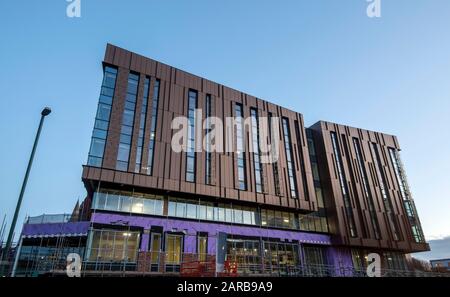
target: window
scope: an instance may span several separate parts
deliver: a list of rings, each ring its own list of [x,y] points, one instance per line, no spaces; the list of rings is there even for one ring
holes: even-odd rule
[[[146,120],[147,108],[148,102],[149,90],[150,78],[146,77],[145,79],[144,86],[144,93],[141,110],[140,116],[139,127],[139,132],[137,145],[136,158],[135,171],[136,173],[140,173],[141,169],[142,159],[142,152],[145,132]]]
[[[308,148],[314,183],[314,187],[316,199],[318,207],[318,211],[314,212],[309,215],[299,215],[299,221],[300,229],[302,229],[302,223],[306,229],[311,229],[311,225],[310,222],[315,222],[314,227],[315,228],[309,231],[324,232],[328,232],[327,212],[326,211],[322,188],[322,187],[317,159],[316,149],[313,135],[313,131],[310,129],[306,129],[306,134],[307,138]]]
[[[392,164],[393,164],[394,169],[400,190],[401,195],[403,200],[409,200],[409,192],[407,191],[408,185],[407,187],[407,182],[400,169],[400,163],[398,157],[397,151],[392,148],[389,148],[389,152]]]
[[[197,107],[197,92],[189,89],[188,104],[188,145],[186,155],[186,181],[191,182],[195,182],[196,157],[195,148],[195,122],[196,120],[195,115],[195,111]]]
[[[94,193],[92,208],[99,210],[105,210],[117,212],[121,212],[141,214],[152,215],[163,215],[163,197],[149,194],[134,193],[122,191],[105,190],[101,190]]]
[[[362,153],[360,144],[358,138],[353,138],[353,143],[356,154],[359,171],[361,178],[362,183],[364,192],[368,206],[374,232],[376,239],[380,239],[380,232],[377,217],[376,211],[373,200],[368,183],[367,171],[366,171],[363,158],[362,157]]]
[[[137,258],[137,254],[140,235],[139,232],[107,230],[97,230],[95,229],[90,232],[88,242],[88,249],[86,255],[88,261],[103,262],[136,262]]]
[[[160,269],[158,269],[160,261],[159,262],[161,251],[161,233],[156,233],[152,232],[151,235],[151,250],[150,248],[151,254],[151,271],[157,271]]]
[[[267,227],[283,228],[290,229],[298,229],[298,226],[295,217],[294,213],[289,212],[277,211],[266,209],[261,209],[261,225]]]
[[[199,233],[197,236],[197,248],[198,260],[201,261],[206,261],[207,259],[207,246],[208,238],[207,234],[203,233]]]
[[[316,246],[305,246],[303,251],[306,269],[305,273],[317,276],[326,276],[326,272],[322,267],[327,264],[326,255],[324,248]]]
[[[186,211],[187,212],[186,215],[187,218],[196,219],[197,217],[197,205],[193,204],[187,204]]]
[[[104,151],[107,135],[112,104],[114,93],[117,74],[117,69],[107,66],[104,68],[104,76],[99,101],[96,118],[94,126],[88,160],[87,164],[90,166],[101,167],[102,165]]]
[[[422,229],[416,213],[414,202],[411,197],[408,184],[401,161],[399,154],[397,150],[393,148],[389,148],[389,152],[391,160],[396,176],[397,181],[400,189],[400,193],[402,197],[405,210],[409,219],[414,240],[419,243],[425,241]]]
[[[256,240],[249,240],[239,239],[227,238],[227,244],[226,259],[232,262],[236,262],[237,266],[238,272],[245,273],[261,273],[261,257],[260,242]]]
[[[273,163],[272,164],[274,181],[275,195],[280,196],[281,194],[280,186],[280,182],[278,166],[278,161]],[[268,114],[269,126],[269,137],[271,144],[277,143],[275,139],[274,138],[274,133],[272,125],[272,113],[270,113]]]
[[[128,77],[128,81],[126,99],[123,114],[118,153],[116,165],[116,170],[127,171],[128,169],[128,164],[129,160],[134,120],[135,108],[137,97],[139,79],[139,75],[132,73],[130,73]]]
[[[337,136],[335,132],[331,132],[331,138],[337,173],[341,188],[341,192],[342,192],[345,211],[347,217],[348,225],[351,237],[356,237],[357,235],[354,218],[352,206],[349,194],[347,185],[347,181],[343,170],[341,156],[340,149],[338,145],[338,141]]]
[[[241,104],[235,103],[235,120],[237,125],[236,130],[237,161],[238,175],[238,188],[241,190],[246,190],[247,187],[246,182],[246,162],[244,154],[244,135],[243,112],[243,108]]]
[[[292,198],[297,198],[297,188],[296,177],[294,173],[294,164],[292,151],[290,134],[289,123],[287,118],[282,118],[283,130],[285,148],[287,165],[288,177],[289,181],[290,193]]]
[[[255,225],[259,223],[256,220],[256,209],[242,206],[234,206],[222,204],[216,206],[212,203],[208,202],[198,201],[169,197],[168,206],[168,216],[203,220],[218,221],[241,224]]]
[[[166,233],[166,263],[171,264],[179,264],[181,263],[183,238],[182,239],[182,235],[168,233],[167,235]]]
[[[251,117],[252,139],[253,148],[254,164],[254,168],[255,178],[256,192],[262,193],[264,189],[263,171],[262,164],[260,160],[260,148],[259,143],[260,139],[259,132],[258,113],[256,109],[252,107],[251,112]]]
[[[100,159],[102,158],[105,144],[105,139],[93,138],[91,143],[90,156],[94,157],[98,157]],[[101,165],[100,163],[99,166]]]
[[[211,102],[212,103],[211,95],[207,94],[209,95],[206,95],[206,138],[207,136],[206,143],[206,151],[205,156],[206,154],[205,170],[206,168],[205,182],[206,184],[211,185],[212,181],[212,162],[211,141],[211,136],[212,126],[211,122],[212,110]]]
[[[300,263],[298,249],[298,244],[294,243],[274,242],[267,241],[263,241],[264,247],[264,266],[265,272],[272,273],[283,273],[287,272],[291,269],[296,269]]]
[[[153,91],[152,109],[151,118],[151,124],[150,139],[148,151],[147,174],[150,175],[152,174],[153,164],[154,155],[155,141],[155,137],[157,122],[157,117],[159,100],[160,80],[156,80],[154,84]]]
[[[297,146],[299,154],[300,162],[300,166],[302,179],[303,185],[304,190],[305,200],[309,200],[309,193],[306,175],[306,171],[305,167],[303,150],[302,147],[302,142],[303,144],[302,138],[299,127],[300,126],[298,121],[296,119],[295,124],[295,129],[297,141]]]
[[[388,218],[391,228],[394,240],[399,240],[398,228],[397,223],[393,210],[393,206],[388,192],[386,189],[386,179],[383,170],[384,170],[382,166],[380,157],[376,143],[371,143],[370,147],[373,161],[376,168],[375,169],[378,178],[378,182],[381,193],[383,198],[383,202]]]

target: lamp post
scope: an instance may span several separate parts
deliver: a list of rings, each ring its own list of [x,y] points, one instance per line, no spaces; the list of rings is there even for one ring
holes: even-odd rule
[[[17,219],[20,209],[27,183],[27,182],[33,161],[35,153],[39,139],[45,117],[51,113],[51,109],[49,107],[45,107],[41,113],[41,118],[30,157],[20,193],[17,203],[13,219],[10,228],[7,240],[2,256],[1,261],[4,265],[4,267],[2,270],[2,276],[6,276],[7,272],[6,267],[7,267],[6,263],[13,238],[13,236]]]

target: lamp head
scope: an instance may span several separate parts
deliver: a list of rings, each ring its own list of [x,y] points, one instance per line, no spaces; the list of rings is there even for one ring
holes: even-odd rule
[[[49,107],[46,107],[42,110],[41,114],[42,116],[46,116],[50,114],[51,113],[51,109]]]

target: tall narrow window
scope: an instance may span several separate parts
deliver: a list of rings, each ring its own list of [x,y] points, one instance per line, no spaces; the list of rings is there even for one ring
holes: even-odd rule
[[[320,176],[315,143],[314,138],[313,131],[310,129],[306,129],[307,141],[308,145],[308,149],[312,171],[315,192],[318,209],[318,211],[311,214],[311,221],[315,221],[315,226],[313,231],[323,232],[327,232],[329,231],[325,201],[324,200],[321,180]]]
[[[348,190],[347,181],[343,170],[341,156],[336,133],[331,131],[331,137],[334,155],[335,155],[335,162],[339,180],[343,197],[344,206],[347,219],[349,227],[350,235],[352,237],[356,237],[357,235],[354,218],[351,202]]]
[[[291,143],[291,139],[288,119],[283,117],[282,122],[283,126],[284,142],[286,155],[289,184],[291,196],[293,198],[297,198],[297,189],[296,178],[294,172],[294,164]]]
[[[386,188],[386,179],[383,170],[380,157],[376,143],[372,143],[371,148],[372,157],[374,161],[375,169],[378,179],[378,181],[383,200],[383,202],[388,218],[391,228],[394,240],[399,240],[398,229],[397,223],[393,209],[392,201]]]
[[[304,160],[304,156],[302,146],[302,139],[299,128],[299,123],[296,119],[295,124],[295,129],[297,141],[298,150],[299,154],[301,171],[302,179],[304,190],[305,200],[309,200],[309,193],[306,175],[306,170]]]
[[[393,148],[389,148],[389,152],[390,156],[394,169],[405,209],[410,223],[413,236],[414,240],[419,243],[425,241],[423,233],[420,222],[418,218],[417,213],[413,199],[412,199],[407,180],[399,154],[397,150]]]
[[[195,148],[195,135],[196,137],[195,124],[196,119],[195,116],[195,110],[197,107],[197,92],[189,89],[188,104],[188,145],[186,155],[186,181],[191,182],[195,182],[196,157]]]
[[[364,165],[364,161],[362,157],[362,153],[360,144],[358,138],[353,138],[353,143],[356,154],[358,166],[361,177],[364,193],[368,206],[373,229],[376,239],[380,239],[380,233],[375,206],[373,200],[373,198],[369,187],[368,180],[367,172]]]
[[[136,173],[140,173],[141,169],[142,159],[142,152],[145,132],[146,120],[147,107],[148,103],[149,89],[150,80],[147,76],[145,79],[144,86],[144,94],[143,98],[141,111],[140,115],[139,130],[138,140],[137,144],[136,161],[135,171]]]
[[[198,260],[201,261],[206,261],[207,259],[207,247],[208,237],[207,233],[199,233],[197,236],[197,248]]]
[[[120,137],[116,167],[117,170],[128,171],[128,166],[133,129],[134,122],[134,118],[136,103],[138,87],[139,79],[139,75],[132,73],[130,73],[128,77],[127,93],[126,96],[125,105],[123,113],[122,123]]]
[[[409,194],[407,182],[406,178],[403,174],[402,170],[399,168],[401,167],[398,154],[397,151],[392,148],[389,148],[389,152],[392,164],[393,164],[394,170],[396,174],[397,181],[399,186],[401,195],[403,200],[408,200],[410,199]]]
[[[153,91],[151,121],[150,138],[148,151],[147,174],[150,175],[152,174],[154,154],[155,141],[155,137],[157,122],[158,105],[159,101],[160,80],[155,80]]]
[[[281,196],[280,186],[280,182],[278,166],[278,159],[276,162],[272,163],[273,173],[274,179],[275,195],[279,196],[280,194]],[[278,139],[274,139],[274,133],[272,125],[272,120],[273,116],[271,112],[267,115],[269,116],[268,121],[269,119],[269,135],[270,141],[272,145],[277,143]]]
[[[206,162],[205,166],[206,172],[205,179],[205,183],[209,185],[212,183],[212,163],[211,142],[211,132],[212,128],[211,123],[212,109],[211,103],[212,103],[211,95],[207,94],[209,95],[206,95],[206,138],[207,136],[206,143]]]
[[[165,253],[166,251],[166,263],[169,264],[179,264],[181,263],[183,244],[183,238],[181,235],[168,233],[166,236]]]
[[[252,137],[254,164],[255,180],[256,188],[256,192],[262,193],[264,189],[263,184],[264,186],[263,175],[263,170],[260,158],[259,133],[258,111],[252,107],[251,112]]]
[[[151,233],[151,250],[150,248],[151,254],[151,271],[158,271],[159,266],[160,262],[161,248],[161,233]]]
[[[243,108],[241,104],[235,104],[235,120],[237,125],[236,130],[236,134],[237,156],[238,180],[239,184],[239,190],[246,190],[246,162],[244,154],[244,136],[243,113]]]
[[[91,166],[100,167],[102,166],[103,157],[110,118],[111,108],[114,94],[117,75],[117,69],[107,66],[104,68],[104,74],[98,106],[90,148],[87,165]]]

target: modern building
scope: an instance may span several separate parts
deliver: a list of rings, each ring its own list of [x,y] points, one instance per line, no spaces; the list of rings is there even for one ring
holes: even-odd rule
[[[120,272],[150,274],[182,274],[191,269],[197,274],[196,265],[210,265],[207,270],[216,272],[223,257],[226,272],[232,267],[238,275],[364,275],[368,254],[377,253],[381,256],[383,269],[408,270],[405,254],[428,250],[400,156],[400,144],[395,136],[323,121],[305,128],[302,114],[109,44],[103,62],[104,75],[87,163],[83,167],[82,179],[88,196],[66,221],[51,223],[28,222],[23,228],[22,249],[16,265],[16,275],[26,275],[31,261],[35,267],[39,254],[27,258],[23,250],[42,249],[41,238],[52,239],[45,246],[56,247],[60,245],[80,253],[83,260],[83,273],[102,274]],[[171,129],[172,121],[179,116],[187,117],[188,132],[187,147],[192,148],[203,138],[207,146],[213,143],[208,133],[214,128],[209,120],[213,116],[225,122],[227,117],[237,117],[232,136],[217,139],[232,147],[234,151],[210,152],[175,151],[171,146],[176,129]],[[277,162],[263,163],[260,147],[261,119],[268,119],[267,143],[278,148],[279,156]],[[50,252],[46,254],[62,262],[66,252]],[[195,112],[196,108],[202,110],[201,119]],[[64,243],[58,243],[58,238],[64,238]]]
[[[438,271],[443,271],[450,272],[450,258],[446,258],[448,259],[442,259],[430,260],[431,267],[435,270]]]

